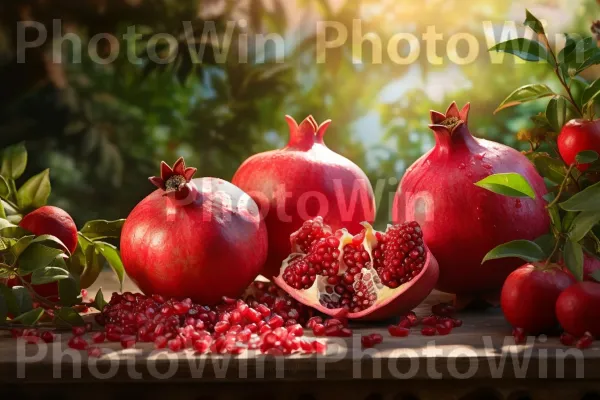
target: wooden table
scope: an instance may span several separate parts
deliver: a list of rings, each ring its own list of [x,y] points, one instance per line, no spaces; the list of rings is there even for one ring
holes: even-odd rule
[[[328,353],[323,356],[294,356],[278,358],[252,354],[237,356],[196,356],[191,352],[176,355],[165,351],[153,351],[152,344],[138,344],[136,349],[122,350],[117,342],[103,345],[109,353],[100,359],[88,359],[86,354],[69,350],[66,345],[69,333],[50,347],[23,344],[0,332],[0,399],[72,398],[99,399],[221,399],[329,399],[333,398],[364,399],[511,399],[600,399],[600,341],[591,349],[582,352],[562,346],[556,337],[529,338],[527,344],[515,346],[510,335],[511,330],[498,309],[481,312],[467,312],[460,315],[465,324],[447,336],[425,337],[416,331],[406,338],[393,338],[387,333],[386,324],[352,326],[355,336],[347,339],[328,339]],[[363,350],[360,345],[360,334],[379,332],[384,336],[384,342],[375,349]],[[421,315],[429,314],[430,306],[448,298],[444,294],[435,293],[415,311]],[[100,282],[105,293],[115,291],[116,283],[107,275]],[[126,290],[136,290],[131,284],[126,283]],[[5,391],[20,397],[4,396]]]

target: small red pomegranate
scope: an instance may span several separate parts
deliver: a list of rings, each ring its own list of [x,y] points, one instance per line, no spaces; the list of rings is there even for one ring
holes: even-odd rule
[[[180,158],[172,168],[163,162],[161,166],[161,177],[150,177],[151,182],[159,188],[143,200],[134,208],[124,224],[121,237],[121,255],[127,274],[144,293],[180,298],[188,297],[202,304],[216,304],[224,296],[235,297],[241,294],[260,272],[267,257],[267,233],[256,204],[248,195],[232,184],[217,178],[192,179],[197,169],[185,167],[184,159]]]
[[[289,238],[292,233],[300,228],[304,221],[320,215],[334,230],[345,227],[352,233],[361,232],[361,221],[373,222],[375,215],[374,195],[370,182],[362,170],[352,162],[327,148],[323,139],[331,120],[318,125],[313,117],[309,116],[299,126],[293,118],[286,116],[290,131],[290,138],[287,146],[282,149],[258,154],[245,161],[234,176],[232,182],[252,196],[259,206],[267,227],[269,238],[269,254],[263,275],[270,277],[277,275],[282,262],[289,254]]]
[[[558,320],[565,331],[577,337],[582,337],[587,331],[596,338],[600,338],[600,284],[593,282],[579,282],[565,290],[559,297],[556,303],[556,312]]]
[[[557,141],[559,152],[564,161],[570,165],[576,162],[576,157],[580,152],[592,150],[600,154],[600,119],[592,121],[581,119],[575,119],[566,123],[562,129]],[[582,164],[577,166],[580,171],[584,171],[589,168],[589,164]]]
[[[506,277],[521,264],[518,260],[494,260],[481,265],[481,261],[488,252],[500,244],[519,239],[532,240],[548,232],[550,223],[543,196],[547,192],[543,179],[524,155],[509,147],[493,142],[473,137],[467,127],[469,103],[460,111],[454,102],[444,114],[432,111],[430,129],[434,130],[436,146],[423,156],[408,169],[400,184],[394,201],[393,216],[394,224],[413,220],[418,221],[423,230],[423,238],[440,264],[440,277],[437,288],[442,291],[457,294],[466,298],[477,296],[492,298],[497,295]],[[535,191],[536,198],[517,199],[493,193],[474,184],[495,173],[518,173],[525,177]]]
[[[282,264],[279,275],[274,282],[298,301],[328,315],[340,318],[364,320],[377,320],[405,314],[421,303],[432,292],[438,277],[438,264],[423,242],[421,229],[415,221],[389,227],[385,233],[376,231],[367,223],[363,223],[363,231],[353,236],[345,228],[334,232],[324,223],[322,218],[318,217],[314,220],[306,221],[300,229],[291,236],[292,253]]]
[[[506,319],[513,327],[523,329],[526,333],[533,334],[545,333],[556,327],[558,323],[555,311],[555,304],[560,294],[567,288],[575,283],[575,279],[569,274],[562,270],[558,265],[552,264],[547,267],[542,264],[533,264],[529,263],[522,266],[510,274],[504,284],[501,294],[501,306]]]
[[[77,228],[74,221],[70,215],[62,209],[54,206],[43,206],[25,215],[18,225],[37,236],[44,235],[52,235],[61,240],[67,249],[72,253],[76,250],[78,242]],[[34,285],[34,289],[36,293],[43,297],[54,299],[58,298],[58,285],[55,281],[48,284]],[[18,278],[8,280],[7,285],[10,287],[20,285]],[[29,281],[30,276],[23,278]]]

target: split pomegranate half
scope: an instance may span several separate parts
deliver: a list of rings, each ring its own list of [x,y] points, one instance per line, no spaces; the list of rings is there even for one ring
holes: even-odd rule
[[[296,300],[329,316],[360,320],[377,320],[405,314],[417,306],[431,293],[437,282],[439,271],[437,262],[423,241],[421,227],[414,221],[387,227],[386,232],[377,232],[367,222],[363,223],[364,230],[353,237],[345,228],[333,232],[319,216],[313,220],[306,221],[300,229],[291,236],[292,253],[283,263],[275,282]]]

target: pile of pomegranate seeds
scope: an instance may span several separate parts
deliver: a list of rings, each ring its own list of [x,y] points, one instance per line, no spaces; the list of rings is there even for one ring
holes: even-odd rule
[[[560,340],[563,345],[571,347],[571,346],[575,345],[577,348],[582,350],[591,347],[595,339],[591,333],[587,332],[580,338],[578,339],[574,336],[570,334],[565,332],[560,336]]]

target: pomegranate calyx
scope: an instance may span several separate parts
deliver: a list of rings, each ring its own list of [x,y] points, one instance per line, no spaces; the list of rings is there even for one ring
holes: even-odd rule
[[[445,131],[451,134],[461,125],[466,125],[468,122],[468,116],[470,109],[470,103],[467,103],[460,111],[455,101],[446,109],[446,114],[431,110],[430,115],[432,124],[429,125],[429,128],[437,132],[441,130]]]
[[[181,190],[190,182],[197,170],[196,168],[190,167],[186,168],[184,158],[180,157],[171,167],[163,161],[161,163],[161,173],[160,177],[149,177],[150,182],[158,188],[163,190],[168,193],[173,192],[177,192]]]
[[[302,123],[298,125],[294,118],[288,115],[284,118],[286,118],[290,131],[290,138],[288,143],[288,147],[303,150],[308,150],[316,143],[323,144],[323,138],[327,129],[331,123],[331,120],[327,120],[319,125],[313,116],[309,115]]]

